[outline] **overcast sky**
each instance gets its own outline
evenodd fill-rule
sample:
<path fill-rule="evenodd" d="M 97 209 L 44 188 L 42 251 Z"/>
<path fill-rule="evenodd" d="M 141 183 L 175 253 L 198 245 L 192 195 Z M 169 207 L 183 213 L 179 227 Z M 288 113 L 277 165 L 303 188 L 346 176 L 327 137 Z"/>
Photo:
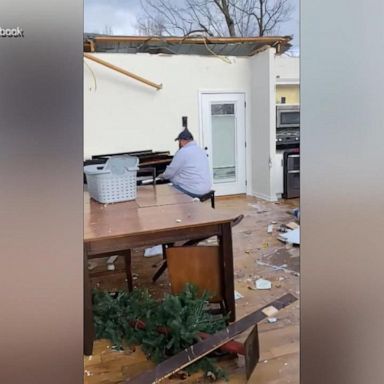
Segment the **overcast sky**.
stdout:
<path fill-rule="evenodd" d="M 136 18 L 140 13 L 140 0 L 84 0 L 84 26 L 85 32 L 94 33 L 106 33 L 106 27 L 110 27 L 114 35 L 133 35 L 137 34 L 136 23 Z M 298 53 L 299 47 L 299 0 L 290 0 L 294 8 L 290 20 L 280 26 L 279 35 L 294 35 L 293 43 L 293 52 Z"/>

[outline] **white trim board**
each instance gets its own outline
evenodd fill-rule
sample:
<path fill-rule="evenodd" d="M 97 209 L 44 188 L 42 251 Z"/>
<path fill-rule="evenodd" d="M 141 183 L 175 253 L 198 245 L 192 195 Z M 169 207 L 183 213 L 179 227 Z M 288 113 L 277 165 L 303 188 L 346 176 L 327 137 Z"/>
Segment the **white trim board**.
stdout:
<path fill-rule="evenodd" d="M 277 196 L 271 196 L 261 193 L 252 192 L 252 196 L 256 197 L 257 198 L 271 202 L 277 202 L 278 200 Z"/>

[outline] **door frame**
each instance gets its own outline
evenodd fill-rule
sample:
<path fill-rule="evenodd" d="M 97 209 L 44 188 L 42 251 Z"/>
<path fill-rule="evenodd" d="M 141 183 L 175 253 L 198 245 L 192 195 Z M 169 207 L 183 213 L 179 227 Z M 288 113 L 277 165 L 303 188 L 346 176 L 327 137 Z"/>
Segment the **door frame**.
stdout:
<path fill-rule="evenodd" d="M 203 145 L 203 96 L 206 95 L 229 94 L 240 94 L 244 96 L 244 101 L 245 101 L 243 121 L 244 121 L 244 137 L 246 145 L 244 149 L 244 162 L 245 190 L 245 194 L 248 195 L 249 187 L 248 182 L 249 178 L 248 171 L 248 165 L 249 145 L 247 125 L 247 111 L 246 107 L 248 102 L 247 93 L 245 90 L 227 90 L 229 89 L 222 90 L 218 89 L 212 90 L 203 89 L 199 91 L 198 97 L 199 113 L 199 131 L 200 145 Z"/>

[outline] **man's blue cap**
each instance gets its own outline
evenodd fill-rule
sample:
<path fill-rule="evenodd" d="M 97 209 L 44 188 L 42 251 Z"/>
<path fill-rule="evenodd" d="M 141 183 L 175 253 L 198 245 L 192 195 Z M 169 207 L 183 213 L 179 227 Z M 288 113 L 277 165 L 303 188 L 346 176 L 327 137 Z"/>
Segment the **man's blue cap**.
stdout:
<path fill-rule="evenodd" d="M 190 131 L 186 128 L 181 132 L 175 140 L 176 141 L 181 140 L 185 140 L 189 141 L 193 140 L 193 136 Z"/>

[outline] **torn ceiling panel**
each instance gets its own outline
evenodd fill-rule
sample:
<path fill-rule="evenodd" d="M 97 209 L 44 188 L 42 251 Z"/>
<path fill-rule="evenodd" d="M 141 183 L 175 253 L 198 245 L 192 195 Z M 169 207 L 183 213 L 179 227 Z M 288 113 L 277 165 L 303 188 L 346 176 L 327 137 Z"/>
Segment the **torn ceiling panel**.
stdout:
<path fill-rule="evenodd" d="M 175 37 L 169 36 L 165 37 L 147 36 L 111 36 L 92 34 L 84 34 L 84 52 L 91 52 L 120 53 L 129 53 L 133 54 L 138 53 L 163 54 L 196 55 L 204 55 L 209 56 L 213 55 L 234 56 L 251 56 L 255 54 L 266 46 L 275 47 L 278 53 L 283 53 L 291 47 L 290 41 L 293 37 L 287 36 L 238 37 Z"/>

